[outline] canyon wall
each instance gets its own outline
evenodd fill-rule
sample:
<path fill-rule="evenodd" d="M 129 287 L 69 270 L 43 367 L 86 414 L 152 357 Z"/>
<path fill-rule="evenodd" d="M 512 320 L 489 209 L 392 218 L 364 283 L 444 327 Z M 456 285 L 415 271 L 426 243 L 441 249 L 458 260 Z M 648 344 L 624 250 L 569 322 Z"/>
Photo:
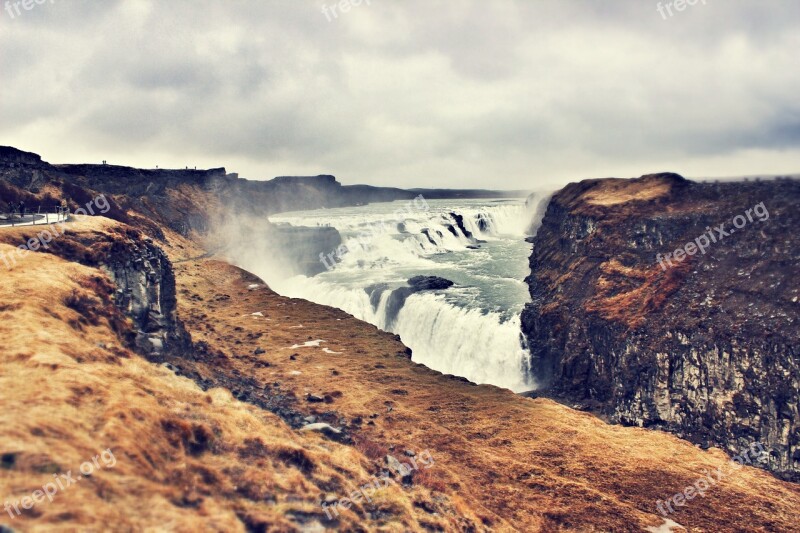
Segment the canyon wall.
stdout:
<path fill-rule="evenodd" d="M 397 188 L 362 185 L 343 186 L 333 175 L 303 176 L 280 176 L 270 180 L 246 180 L 222 168 L 206 169 L 144 169 L 108 164 L 49 164 L 38 155 L 11 147 L 0 146 L 0 180 L 19 189 L 29 205 L 40 205 L 44 199 L 24 196 L 28 194 L 50 193 L 44 204 L 55 207 L 63 196 L 70 201 L 72 208 L 83 207 L 83 191 L 92 191 L 116 198 L 120 204 L 115 206 L 116 219 L 128 223 L 123 213 L 131 211 L 188 237 L 192 232 L 203 235 L 222 218 L 240 215 L 262 217 L 280 212 L 364 205 L 370 203 L 412 199 L 421 194 L 427 198 L 472 198 L 489 197 L 498 198 L 524 196 L 524 192 L 512 191 L 422 189 L 406 190 Z M 16 199 L 15 192 L 0 190 L 0 201 Z M 159 234 L 152 223 L 153 234 Z"/>
<path fill-rule="evenodd" d="M 267 247 L 270 260 L 280 264 L 282 270 L 309 275 L 317 274 L 325 269 L 318 255 L 331 253 L 343 242 L 335 228 L 295 228 L 269 224 L 268 215 L 289 211 L 356 206 L 370 203 L 412 199 L 421 194 L 428 198 L 513 197 L 522 193 L 511 191 L 417 189 L 411 190 L 363 185 L 344 186 L 331 175 L 305 176 L 280 176 L 268 181 L 246 180 L 222 168 L 208 169 L 144 169 L 108 164 L 49 164 L 36 154 L 0 145 L 0 213 L 11 203 L 17 205 L 22 202 L 30 209 L 54 209 L 65 198 L 72 210 L 83 208 L 101 193 L 109 200 L 109 210 L 102 215 L 138 227 L 157 240 L 164 241 L 164 226 L 183 236 L 203 241 L 213 251 L 224 252 L 234 242 L 239 246 L 254 243 Z M 235 240 L 230 232 L 233 227 L 236 231 Z"/>
<path fill-rule="evenodd" d="M 528 282 L 532 299 L 522 314 L 523 331 L 533 353 L 531 368 L 544 394 L 599 413 L 614 422 L 666 430 L 703 446 L 716 446 L 731 452 L 759 441 L 771 452 L 768 468 L 785 479 L 800 480 L 800 363 L 798 359 L 800 311 L 800 239 L 796 230 L 800 219 L 800 182 L 786 179 L 719 183 L 694 183 L 674 174 L 657 174 L 633 180 L 589 180 L 568 186 L 553 196 L 533 243 Z"/>

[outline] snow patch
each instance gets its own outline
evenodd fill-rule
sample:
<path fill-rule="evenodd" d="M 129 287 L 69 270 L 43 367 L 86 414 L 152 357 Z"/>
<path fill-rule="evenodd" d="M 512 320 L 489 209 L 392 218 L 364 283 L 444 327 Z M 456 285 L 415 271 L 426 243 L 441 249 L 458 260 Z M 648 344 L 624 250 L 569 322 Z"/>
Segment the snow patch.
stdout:
<path fill-rule="evenodd" d="M 664 524 L 658 527 L 652 526 L 646 528 L 646 531 L 650 533 L 673 533 L 673 528 L 679 528 L 685 531 L 685 527 L 669 519 L 665 519 Z"/>
<path fill-rule="evenodd" d="M 317 339 L 318 340 L 308 341 L 303 344 L 296 344 L 290 347 L 289 349 L 294 349 L 308 347 L 319 347 L 321 343 L 326 342 L 325 340 Z"/>

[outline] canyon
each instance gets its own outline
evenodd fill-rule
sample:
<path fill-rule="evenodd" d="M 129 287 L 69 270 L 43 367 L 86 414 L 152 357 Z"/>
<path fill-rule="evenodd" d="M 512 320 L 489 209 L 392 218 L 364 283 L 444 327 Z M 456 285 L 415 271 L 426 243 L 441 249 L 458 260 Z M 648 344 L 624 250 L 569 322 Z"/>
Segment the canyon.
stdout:
<path fill-rule="evenodd" d="M 229 228 L 230 205 L 265 224 L 267 212 L 332 205 L 325 192 L 344 189 L 327 178 L 279 178 L 277 184 L 246 183 L 224 171 L 152 171 L 44 163 L 37 155 L 0 148 L 0 197 L 43 206 L 66 198 L 73 208 L 102 193 L 111 207 L 103 216 L 76 216 L 59 239 L 4 271 L 0 291 L 0 391 L 0 427 L 3 433 L 0 496 L 12 502 L 105 448 L 113 450 L 118 463 L 21 514 L 0 517 L 5 529 L 139 529 L 169 526 L 177 530 L 274 531 L 665 531 L 741 531 L 743 523 L 753 530 L 792 531 L 800 518 L 800 487 L 748 465 L 667 516 L 658 506 L 708 472 L 727 468 L 732 454 L 758 440 L 770 449 L 770 469 L 782 476 L 792 470 L 780 437 L 792 420 L 796 370 L 782 348 L 796 346 L 790 305 L 797 292 L 781 292 L 798 262 L 790 226 L 797 190 L 793 181 L 735 186 L 693 184 L 671 174 L 633 180 L 599 180 L 569 185 L 552 198 L 534 240 L 530 281 L 532 297 L 522 324 L 535 357 L 532 370 L 543 387 L 534 398 L 437 372 L 412 361 L 402 340 L 336 309 L 276 294 L 258 277 L 231 264 L 219 223 Z M 700 257 L 663 272 L 654 257 L 699 234 L 694 223 L 717 224 L 763 200 L 770 210 L 770 221 L 746 229 L 709 250 L 717 275 L 695 275 Z M 395 480 L 367 501 L 352 496 L 362 483 L 400 461 L 428 451 L 434 466 Z M 698 412 L 704 394 L 724 418 L 695 446 Z M 0 228 L 0 254 L 36 235 L 37 227 Z M 725 316 L 712 323 L 702 306 L 708 294 L 722 299 Z M 450 285 L 448 280 L 414 280 L 410 288 Z M 322 506 L 353 497 L 331 517 Z M 753 310 L 740 291 L 763 294 Z M 364 196 L 345 193 L 335 201 L 364 202 Z M 337 238 L 328 234 L 320 240 L 328 247 Z M 652 347 L 664 354 L 648 361 Z"/>

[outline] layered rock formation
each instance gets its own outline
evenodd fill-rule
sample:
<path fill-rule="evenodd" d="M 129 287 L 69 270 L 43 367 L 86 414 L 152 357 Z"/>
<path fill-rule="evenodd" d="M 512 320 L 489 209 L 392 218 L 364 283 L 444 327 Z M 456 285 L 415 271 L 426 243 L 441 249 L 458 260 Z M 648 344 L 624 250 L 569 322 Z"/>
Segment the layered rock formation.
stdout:
<path fill-rule="evenodd" d="M 798 358 L 800 311 L 800 241 L 798 237 L 800 182 L 784 179 L 758 182 L 694 183 L 674 174 L 657 174 L 633 180 L 589 180 L 567 186 L 553 197 L 534 240 L 528 281 L 532 298 L 522 316 L 523 329 L 533 355 L 531 366 L 545 393 L 602 413 L 615 422 L 667 430 L 698 444 L 719 446 L 732 452 L 759 441 L 770 451 L 769 469 L 786 478 L 800 480 L 800 362 Z"/>
<path fill-rule="evenodd" d="M 139 352 L 156 358 L 165 353 L 184 353 L 191 348 L 191 340 L 183 325 L 178 319 L 175 280 L 171 262 L 160 248 L 152 243 L 152 239 L 146 238 L 130 239 L 117 243 L 110 249 L 103 267 L 116 288 L 114 301 L 118 308 L 133 321 L 136 332 L 136 346 Z"/>
<path fill-rule="evenodd" d="M 239 178 L 238 174 L 226 172 L 225 168 L 203 170 L 191 169 L 143 169 L 107 164 L 51 164 L 44 161 L 39 155 L 0 145 L 0 179 L 29 193 L 37 193 L 46 189 L 71 199 L 73 209 L 80 206 L 81 188 L 118 198 L 121 206 L 187 236 L 193 231 L 203 234 L 220 218 L 233 213 L 249 216 L 263 216 L 287 211 L 354 206 L 370 203 L 412 199 L 420 195 L 431 198 L 516 197 L 521 193 L 498 191 L 420 189 L 410 190 L 362 185 L 344 186 L 331 175 L 307 176 L 280 176 L 268 181 L 255 181 Z"/>

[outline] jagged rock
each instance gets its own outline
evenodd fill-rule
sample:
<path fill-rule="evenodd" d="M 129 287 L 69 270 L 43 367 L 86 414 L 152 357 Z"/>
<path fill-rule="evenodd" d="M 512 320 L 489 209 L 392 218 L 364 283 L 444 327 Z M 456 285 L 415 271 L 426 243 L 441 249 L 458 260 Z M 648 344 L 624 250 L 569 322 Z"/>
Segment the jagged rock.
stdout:
<path fill-rule="evenodd" d="M 389 285 L 386 283 L 377 283 L 379 284 L 370 285 L 364 289 L 370 300 L 370 303 L 373 309 L 373 311 L 377 310 L 382 294 L 388 289 Z"/>
<path fill-rule="evenodd" d="M 150 241 L 129 239 L 126 243 L 114 243 L 113 252 L 104 259 L 104 269 L 117 287 L 115 304 L 123 313 L 131 318 L 138 333 L 135 343 L 139 351 L 147 355 L 158 356 L 167 351 L 186 351 L 190 345 L 190 337 L 177 317 L 177 302 L 175 292 L 175 280 L 172 265 L 162 250 Z"/>
<path fill-rule="evenodd" d="M 458 228 L 460 229 L 463 235 L 469 239 L 473 239 L 473 234 L 468 230 L 466 228 L 463 221 L 463 216 L 457 213 L 451 212 L 450 215 L 456 223 Z"/>
<path fill-rule="evenodd" d="M 444 290 L 454 285 L 454 282 L 437 276 L 416 276 L 409 279 L 408 283 L 410 286 L 418 291 L 435 290 Z"/>
<path fill-rule="evenodd" d="M 431 244 L 434 246 L 438 245 L 431 235 L 431 230 L 428 228 L 424 228 L 421 230 L 421 234 L 425 235 L 429 242 Z"/>
<path fill-rule="evenodd" d="M 800 463 L 795 459 L 800 431 L 800 308 L 792 301 L 800 292 L 800 241 L 796 229 L 800 221 L 800 180 L 721 183 L 692 183 L 674 174 L 660 174 L 633 180 L 589 180 L 568 186 L 553 196 L 533 243 L 528 282 L 532 299 L 522 314 L 522 325 L 532 356 L 530 368 L 542 389 L 537 391 L 583 408 L 599 411 L 615 423 L 665 429 L 698 444 L 717 446 L 733 454 L 757 441 L 772 452 L 767 468 L 785 478 L 800 480 Z M 731 231 L 733 219 L 762 202 L 770 215 L 762 221 L 756 217 L 734 233 L 709 244 L 705 254 L 695 253 L 683 262 L 662 268 L 658 259 L 723 223 Z"/>

